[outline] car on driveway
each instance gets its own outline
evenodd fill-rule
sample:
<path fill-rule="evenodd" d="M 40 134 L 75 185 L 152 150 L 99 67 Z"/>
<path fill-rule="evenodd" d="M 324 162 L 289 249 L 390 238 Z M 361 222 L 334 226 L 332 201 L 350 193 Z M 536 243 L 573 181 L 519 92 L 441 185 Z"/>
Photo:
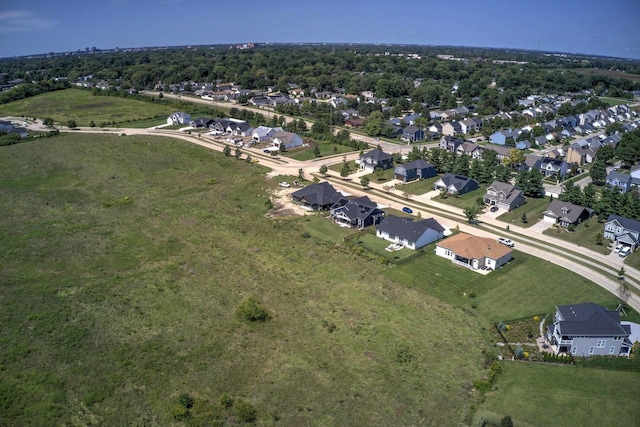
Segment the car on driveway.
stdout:
<path fill-rule="evenodd" d="M 629 246 L 625 246 L 619 251 L 618 255 L 623 258 L 627 256 L 631 253 L 631 247 Z"/>
<path fill-rule="evenodd" d="M 403 207 L 402 210 L 403 212 L 411 214 L 412 212 L 413 214 L 413 210 L 411 208 L 407 207 Z"/>
<path fill-rule="evenodd" d="M 498 211 L 498 207 L 494 205 L 494 207 L 493 205 L 490 209 L 490 212 L 494 212 Z"/>
<path fill-rule="evenodd" d="M 501 237 L 502 238 L 498 238 L 498 242 L 502 244 L 510 247 L 514 247 L 514 242 L 509 239 Z"/>
<path fill-rule="evenodd" d="M 619 243 L 619 244 L 616 245 L 614 249 L 614 253 L 619 253 L 621 249 L 622 249 L 624 245 L 623 245 Z"/>

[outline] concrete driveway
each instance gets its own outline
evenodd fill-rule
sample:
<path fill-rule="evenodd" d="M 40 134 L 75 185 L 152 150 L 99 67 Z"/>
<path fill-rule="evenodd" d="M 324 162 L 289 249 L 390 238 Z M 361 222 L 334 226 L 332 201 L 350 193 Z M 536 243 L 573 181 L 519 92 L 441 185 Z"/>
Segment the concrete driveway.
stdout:
<path fill-rule="evenodd" d="M 530 227 L 529 226 L 529 230 L 539 233 L 541 233 L 548 229 L 552 227 L 553 223 L 546 221 L 545 221 L 541 219 L 535 224 Z"/>

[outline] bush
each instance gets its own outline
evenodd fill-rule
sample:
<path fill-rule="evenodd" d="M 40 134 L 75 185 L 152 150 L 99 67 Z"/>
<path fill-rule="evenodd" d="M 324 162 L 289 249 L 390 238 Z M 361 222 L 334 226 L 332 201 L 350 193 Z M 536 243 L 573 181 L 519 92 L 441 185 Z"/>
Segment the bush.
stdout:
<path fill-rule="evenodd" d="M 234 399 L 229 394 L 225 393 L 220 396 L 219 401 L 221 406 L 225 408 L 229 408 L 233 406 L 234 402 Z"/>
<path fill-rule="evenodd" d="M 179 401 L 182 406 L 187 409 L 191 409 L 193 407 L 194 403 L 194 398 L 188 394 L 184 393 L 183 393 L 179 395 Z"/>
<path fill-rule="evenodd" d="M 237 399 L 233 406 L 233 411 L 236 417 L 241 421 L 247 423 L 255 422 L 257 418 L 257 411 L 250 403 L 246 402 L 241 399 Z"/>
<path fill-rule="evenodd" d="M 241 301 L 237 309 L 237 315 L 242 319 L 246 321 L 253 322 L 263 322 L 269 319 L 269 314 L 267 310 L 262 306 L 258 300 L 251 296 L 250 296 Z"/>

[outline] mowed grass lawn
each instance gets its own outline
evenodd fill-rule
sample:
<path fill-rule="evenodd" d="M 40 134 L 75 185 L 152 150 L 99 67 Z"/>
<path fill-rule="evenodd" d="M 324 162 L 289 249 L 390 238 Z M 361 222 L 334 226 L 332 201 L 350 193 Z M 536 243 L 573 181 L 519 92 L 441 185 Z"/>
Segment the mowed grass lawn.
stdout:
<path fill-rule="evenodd" d="M 477 418 L 481 418 L 485 410 L 500 416 L 511 415 L 517 427 L 521 421 L 529 425 L 546 426 L 562 424 L 568 426 L 581 426 L 638 425 L 640 421 L 640 386 L 640 373 L 584 368 L 565 365 L 502 362 L 503 371 L 496 384 L 496 390 L 488 393 L 486 401 L 480 408 Z"/>
<path fill-rule="evenodd" d="M 139 120 L 147 120 L 161 116 L 166 117 L 174 111 L 172 107 L 160 104 L 112 96 L 93 96 L 91 91 L 80 89 L 67 89 L 47 93 L 2 105 L 0 105 L 0 116 L 22 116 L 35 117 L 41 119 L 49 117 L 59 124 L 64 126 L 70 120 L 75 120 L 78 126 L 89 126 L 92 120 L 97 127 L 103 122 L 131 122 Z"/>
<path fill-rule="evenodd" d="M 255 406 L 258 425 L 458 425 L 468 420 L 477 397 L 471 390 L 472 381 L 485 375 L 483 349 L 487 344 L 480 320 L 418 288 L 404 286 L 386 277 L 388 267 L 362 256 L 349 245 L 306 232 L 315 220 L 329 226 L 324 218 L 266 219 L 266 170 L 179 140 L 154 137 L 73 134 L 0 148 L 0 196 L 4 202 L 0 230 L 0 425 L 183 425 L 174 419 L 183 392 L 195 398 L 191 425 L 239 425 L 241 421 L 218 403 L 224 393 Z M 269 312 L 270 320 L 252 325 L 237 317 L 236 308 L 247 296 L 254 296 Z"/>

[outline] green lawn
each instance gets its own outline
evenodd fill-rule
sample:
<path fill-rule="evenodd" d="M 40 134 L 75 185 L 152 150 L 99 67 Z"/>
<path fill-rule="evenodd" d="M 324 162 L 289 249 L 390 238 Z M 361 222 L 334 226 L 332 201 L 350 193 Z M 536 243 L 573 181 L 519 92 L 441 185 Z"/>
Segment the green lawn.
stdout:
<path fill-rule="evenodd" d="M 604 230 L 604 224 L 598 222 L 597 216 L 593 216 L 593 217 L 579 225 L 571 232 L 561 227 L 551 228 L 543 232 L 543 234 L 555 237 L 577 245 L 588 248 L 603 254 L 608 254 L 612 251 L 608 247 L 608 240 L 602 240 L 602 245 L 597 245 L 596 242 L 597 236 L 602 235 Z"/>
<path fill-rule="evenodd" d="M 640 418 L 640 373 L 584 368 L 567 365 L 538 364 L 522 362 L 502 362 L 503 372 L 499 375 L 495 390 L 486 394 L 486 401 L 480 408 L 475 420 L 480 421 L 485 410 L 496 415 L 498 420 L 505 415 L 510 415 L 517 427 L 522 424 L 540 426 L 561 424 L 571 426 L 637 425 Z"/>
<path fill-rule="evenodd" d="M 389 267 L 363 256 L 340 238 L 344 230 L 316 214 L 301 218 L 266 219 L 267 182 L 264 169 L 179 140 L 155 137 L 67 134 L 31 143 L 0 148 L 0 191 L 3 201 L 3 219 L 0 223 L 0 326 L 0 425 L 177 425 L 172 414 L 181 412 L 179 397 L 183 392 L 196 398 L 191 425 L 241 425 L 218 401 L 224 393 L 249 403 L 257 409 L 258 425 L 442 425 L 468 422 L 477 396 L 470 392 L 472 381 L 484 375 L 483 348 L 488 345 L 479 320 L 419 289 L 402 286 L 384 276 Z M 268 311 L 271 319 L 262 324 L 250 324 L 236 317 L 236 307 L 248 296 L 256 297 Z M 459 342 L 475 344 L 460 353 Z"/>
<path fill-rule="evenodd" d="M 359 170 L 359 165 L 354 162 L 356 161 L 346 161 L 349 170 L 349 174 L 356 172 Z M 332 165 L 328 166 L 328 169 L 339 173 L 342 169 L 344 162 L 340 161 L 339 163 L 336 163 Z"/>
<path fill-rule="evenodd" d="M 111 96 L 93 96 L 90 91 L 79 89 L 68 89 L 43 94 L 6 104 L 0 106 L 0 116 L 23 116 L 34 117 L 42 119 L 49 117 L 59 124 L 64 125 L 70 120 L 75 120 L 78 126 L 89 126 L 92 119 L 97 127 L 103 122 L 129 123 L 140 120 L 150 120 L 154 123 L 157 118 L 160 124 L 166 121 L 166 117 L 174 111 L 172 107 L 159 104 Z"/>
<path fill-rule="evenodd" d="M 337 154 L 349 153 L 354 151 L 350 146 L 327 143 L 316 143 L 320 150 L 320 157 L 331 156 Z M 314 151 L 315 151 L 315 146 L 308 146 L 310 147 L 298 148 L 284 153 L 284 156 L 292 158 L 301 161 L 312 160 L 316 158 Z"/>
<path fill-rule="evenodd" d="M 413 181 L 402 185 L 401 189 L 411 194 L 417 195 L 421 195 L 428 192 L 433 191 L 435 182 L 441 178 L 440 176 L 436 176 L 428 179 L 420 180 Z"/>
<path fill-rule="evenodd" d="M 478 201 L 479 197 L 481 200 L 486 193 L 487 185 L 480 185 L 478 189 L 461 195 L 457 197 L 447 194 L 445 198 L 437 195 L 434 199 L 436 201 L 463 209 L 470 207 L 479 207 Z"/>
<path fill-rule="evenodd" d="M 472 308 L 476 315 L 486 319 L 487 324 L 553 311 L 556 305 L 591 301 L 613 308 L 617 305 L 617 298 L 592 282 L 563 268 L 523 253 L 514 250 L 514 259 L 504 267 L 485 276 L 461 267 L 455 266 L 449 261 L 435 255 L 433 244 L 425 248 L 425 255 L 389 269 L 384 273 L 390 278 L 409 287 L 421 289 L 439 299 L 464 308 Z"/>
<path fill-rule="evenodd" d="M 398 251 L 389 252 L 385 250 L 390 244 L 390 242 L 376 237 L 374 229 L 359 236 L 355 242 L 370 252 L 375 254 L 385 259 L 396 261 L 402 260 L 415 255 L 417 251 L 405 248 Z"/>
<path fill-rule="evenodd" d="M 631 101 L 627 99 L 619 98 L 606 97 L 600 96 L 602 97 L 598 97 L 599 100 L 606 103 L 610 106 L 626 104 L 628 104 L 633 101 Z"/>
<path fill-rule="evenodd" d="M 547 209 L 550 203 L 549 198 L 526 198 L 526 203 L 518 208 L 500 215 L 498 219 L 507 223 L 515 224 L 519 226 L 531 226 L 537 223 L 542 217 L 543 212 Z M 526 216 L 527 220 L 526 224 L 522 222 L 523 213 Z"/>

